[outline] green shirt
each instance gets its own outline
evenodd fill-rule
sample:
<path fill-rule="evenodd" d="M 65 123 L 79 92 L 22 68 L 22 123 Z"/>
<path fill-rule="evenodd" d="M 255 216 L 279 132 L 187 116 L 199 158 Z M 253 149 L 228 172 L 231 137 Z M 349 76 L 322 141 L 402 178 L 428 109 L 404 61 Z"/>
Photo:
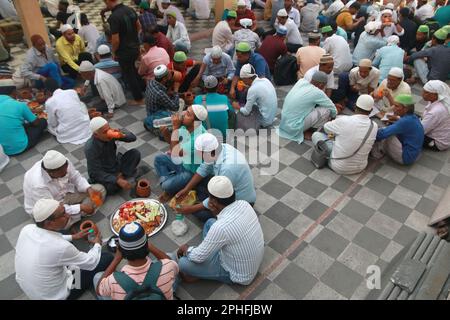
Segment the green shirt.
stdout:
<path fill-rule="evenodd" d="M 195 149 L 195 139 L 202 134 L 206 132 L 206 130 L 202 125 L 199 126 L 191 133 L 187 130 L 185 126 L 181 126 L 178 131 L 178 135 L 180 143 L 181 148 L 183 151 L 183 158 L 182 156 L 183 167 L 190 172 L 195 173 L 202 162 L 201 157 L 197 153 Z"/>

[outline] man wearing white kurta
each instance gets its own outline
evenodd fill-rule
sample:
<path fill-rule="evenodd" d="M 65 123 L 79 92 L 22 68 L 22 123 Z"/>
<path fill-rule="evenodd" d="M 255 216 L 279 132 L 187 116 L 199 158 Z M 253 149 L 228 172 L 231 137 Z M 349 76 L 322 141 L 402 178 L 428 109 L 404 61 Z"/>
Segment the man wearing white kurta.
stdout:
<path fill-rule="evenodd" d="M 36 162 L 25 174 L 23 187 L 24 197 L 24 207 L 26 212 L 31 215 L 35 204 L 38 200 L 43 198 L 52 199 L 63 202 L 66 213 L 71 217 L 66 228 L 68 228 L 76 222 L 80 220 L 82 215 L 93 214 L 96 206 L 91 199 L 95 196 L 99 197 L 103 203 L 106 195 L 106 190 L 101 184 L 91 185 L 87 181 L 66 157 L 59 152 L 53 150 L 49 150 L 40 161 Z"/>
<path fill-rule="evenodd" d="M 114 109 L 123 105 L 127 103 L 122 87 L 115 77 L 112 75 L 99 69 L 95 69 L 92 63 L 88 61 L 83 61 L 80 66 L 79 72 L 81 76 L 84 80 L 93 81 L 98 91 L 101 98 L 105 101 L 107 108 L 109 119 L 113 116 Z"/>
<path fill-rule="evenodd" d="M 367 139 L 361 147 L 363 140 L 370 129 L 371 121 L 368 116 L 373 108 L 374 102 L 373 98 L 368 95 L 361 95 L 356 102 L 355 115 L 347 116 L 338 116 L 335 120 L 325 123 L 324 128 L 325 133 L 321 132 L 315 132 L 312 137 L 313 144 L 316 145 L 320 141 L 326 141 L 330 157 L 329 164 L 332 170 L 339 174 L 355 174 L 360 172 L 366 168 L 369 154 L 375 141 L 378 128 L 377 124 L 374 123 Z M 336 160 L 333 158 L 344 158 L 349 156 L 349 158 L 340 160 Z M 351 156 L 356 150 L 358 150 L 355 155 Z"/>
<path fill-rule="evenodd" d="M 55 300 L 74 299 L 80 296 L 86 290 L 93 286 L 92 281 L 96 272 L 104 271 L 113 259 L 112 253 L 101 254 L 101 248 L 102 239 L 99 231 L 94 241 L 94 246 L 87 253 L 79 251 L 70 241 L 82 239 L 88 232 L 83 231 L 71 236 L 64 236 L 59 232 L 66 223 L 69 218 L 65 212 L 63 207 L 58 201 L 51 199 L 40 199 L 33 208 L 33 217 L 36 223 L 26 225 L 21 231 L 17 242 L 15 260 L 16 281 L 27 296 L 34 300 Z M 78 270 L 74 275 L 71 270 Z"/>
<path fill-rule="evenodd" d="M 75 90 L 64 90 L 46 87 L 52 96 L 45 102 L 45 108 L 48 115 L 48 129 L 51 134 L 55 135 L 59 143 L 69 143 L 79 145 L 84 144 L 92 135 L 89 125 L 90 121 L 86 105 L 80 100 L 78 95 Z"/>
<path fill-rule="evenodd" d="M 346 40 L 342 37 L 335 34 L 331 35 L 333 36 L 327 37 L 324 41 L 323 48 L 325 51 L 333 56 L 334 64 L 334 73 L 339 74 L 343 72 L 347 72 L 353 67 L 352 56 L 349 46 Z M 328 25 L 322 29 L 322 34 L 324 31 L 328 31 L 327 34 L 331 28 L 327 29 Z"/>

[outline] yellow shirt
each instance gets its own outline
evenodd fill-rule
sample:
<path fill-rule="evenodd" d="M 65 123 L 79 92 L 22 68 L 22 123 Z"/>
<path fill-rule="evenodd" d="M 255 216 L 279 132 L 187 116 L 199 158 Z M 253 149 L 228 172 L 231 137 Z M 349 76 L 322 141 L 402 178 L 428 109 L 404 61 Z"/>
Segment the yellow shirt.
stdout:
<path fill-rule="evenodd" d="M 56 42 L 56 50 L 60 60 L 61 65 L 67 64 L 73 69 L 77 71 L 79 70 L 79 66 L 74 62 L 78 60 L 79 54 L 85 52 L 85 46 L 84 42 L 79 35 L 75 35 L 75 40 L 73 43 L 69 43 L 63 35 Z"/>
<path fill-rule="evenodd" d="M 336 25 L 340 27 L 347 31 L 349 31 L 353 23 L 353 19 L 351 13 L 347 10 L 343 10 L 336 18 Z"/>

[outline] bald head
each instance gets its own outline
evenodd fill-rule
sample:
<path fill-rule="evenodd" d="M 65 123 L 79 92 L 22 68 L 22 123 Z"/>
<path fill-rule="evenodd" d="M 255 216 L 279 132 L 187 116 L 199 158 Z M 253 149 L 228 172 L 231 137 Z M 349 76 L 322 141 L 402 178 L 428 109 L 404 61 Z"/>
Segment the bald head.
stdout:
<path fill-rule="evenodd" d="M 32 36 L 31 36 L 30 40 L 34 48 L 40 52 L 44 53 L 45 52 L 46 44 L 42 36 L 36 34 Z"/>

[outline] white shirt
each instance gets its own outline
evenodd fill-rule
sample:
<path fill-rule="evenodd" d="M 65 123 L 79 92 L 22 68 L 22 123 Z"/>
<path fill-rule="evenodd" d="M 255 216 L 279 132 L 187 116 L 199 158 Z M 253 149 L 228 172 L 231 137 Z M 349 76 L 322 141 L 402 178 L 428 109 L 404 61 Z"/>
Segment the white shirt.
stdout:
<path fill-rule="evenodd" d="M 292 7 L 290 11 L 288 13 L 289 18 L 296 24 L 297 28 L 301 27 L 300 26 L 301 20 L 301 18 L 299 10 L 293 7 Z"/>
<path fill-rule="evenodd" d="M 24 292 L 30 299 L 37 300 L 64 300 L 69 296 L 74 277 L 68 267 L 77 267 L 83 270 L 94 270 L 100 261 L 101 253 L 101 246 L 96 243 L 88 253 L 81 252 L 72 244 L 63 238 L 61 234 L 40 228 L 33 224 L 28 224 L 21 231 L 17 243 L 15 261 L 16 281 Z"/>
<path fill-rule="evenodd" d="M 447 150 L 450 146 L 450 116 L 449 111 L 442 102 L 436 101 L 437 102 L 431 103 L 426 106 L 425 111 L 422 118 L 422 123 L 424 130 L 425 135 L 434 140 L 437 147 L 441 150 Z"/>
<path fill-rule="evenodd" d="M 303 41 L 299 30 L 293 20 L 289 19 L 287 19 L 286 23 L 283 25 L 286 27 L 287 31 L 286 39 L 286 43 L 293 44 L 299 44 L 303 45 Z M 275 28 L 276 28 L 280 25 L 278 19 L 277 19 L 274 24 Z"/>
<path fill-rule="evenodd" d="M 431 5 L 427 3 L 419 8 L 417 8 L 414 15 L 421 21 L 423 22 L 424 21 L 427 19 L 432 18 L 434 15 L 434 10 L 432 6 Z"/>
<path fill-rule="evenodd" d="M 48 129 L 51 134 L 55 135 L 59 143 L 70 143 L 78 145 L 83 144 L 91 137 L 92 133 L 89 127 L 90 120 L 86 106 L 79 98 L 78 94 L 73 90 L 65 90 L 57 89 L 54 93 L 52 97 L 47 100 L 45 104 L 46 111 L 48 115 Z"/>
<path fill-rule="evenodd" d="M 328 53 L 332 55 L 334 60 L 334 72 L 337 73 L 345 72 L 349 71 L 352 66 L 353 66 L 352 57 L 349 46 L 348 42 L 342 37 L 335 34 L 331 36 L 324 40 L 323 48 Z"/>
<path fill-rule="evenodd" d="M 334 76 L 334 72 L 332 70 L 329 75 L 328 73 L 327 76 L 327 80 L 326 89 L 337 89 L 337 86 L 335 86 Z M 309 82 L 311 82 L 312 77 L 316 71 L 319 71 L 319 65 L 316 66 L 311 68 L 305 73 L 305 74 L 303 78 L 304 79 Z"/>
<path fill-rule="evenodd" d="M 404 35 L 405 31 L 403 28 L 401 32 L 398 32 L 396 27 L 394 23 L 393 23 L 389 26 L 384 27 L 384 32 L 385 36 L 384 37 L 387 41 L 387 38 L 393 35 L 398 35 L 399 37 Z"/>
<path fill-rule="evenodd" d="M 261 42 L 259 37 L 256 33 L 249 29 L 241 29 L 234 32 L 233 36 L 235 48 L 239 42 L 247 42 L 250 44 L 251 48 L 253 51 L 257 49 L 261 46 Z"/>
<path fill-rule="evenodd" d="M 113 113 L 115 106 L 121 106 L 126 104 L 126 99 L 122 87 L 116 78 L 112 75 L 99 69 L 96 69 L 94 82 L 99 92 L 100 97 L 106 102 L 109 113 Z"/>
<path fill-rule="evenodd" d="M 193 4 L 193 9 L 194 7 L 196 17 L 199 19 L 209 19 L 211 11 L 210 10 L 209 0 L 192 0 Z"/>
<path fill-rule="evenodd" d="M 173 27 L 169 25 L 167 34 L 167 38 L 172 42 L 174 46 L 179 42 L 180 42 L 184 43 L 187 47 L 188 51 L 190 49 L 191 45 L 191 44 L 187 30 L 184 24 L 178 21 L 175 23 L 175 27 Z"/>
<path fill-rule="evenodd" d="M 57 17 L 56 16 L 59 11 L 58 9 L 59 1 L 61 0 L 41 0 L 43 5 L 45 6 L 53 17 Z M 70 6 L 71 4 L 72 6 L 73 2 L 72 0 L 68 0 Z"/>
<path fill-rule="evenodd" d="M 233 35 L 230 27 L 227 22 L 228 21 L 220 21 L 215 27 L 213 31 L 212 38 L 212 45 L 214 46 L 219 45 L 223 51 L 227 51 L 230 50 L 233 45 Z"/>
<path fill-rule="evenodd" d="M 82 26 L 78 32 L 78 34 L 84 41 L 88 43 L 86 50 L 87 51 L 92 54 L 95 54 L 97 49 L 97 41 L 100 36 L 100 35 L 97 29 L 94 24 L 90 24 L 88 25 Z"/>
<path fill-rule="evenodd" d="M 370 127 L 370 120 L 368 116 L 364 115 L 353 115 L 351 116 L 339 116 L 333 121 L 325 123 L 324 127 L 325 133 L 331 133 L 335 136 L 331 157 L 336 158 L 346 157 L 354 153 L 361 144 Z M 375 122 L 367 140 L 361 148 L 353 157 L 342 160 L 330 160 L 330 166 L 337 174 L 355 174 L 360 172 L 366 168 L 368 161 L 368 156 L 375 141 L 378 128 L 377 124 Z"/>
<path fill-rule="evenodd" d="M 82 193 L 86 192 L 90 185 L 85 178 L 81 176 L 80 172 L 74 168 L 73 164 L 68 160 L 69 163 L 66 177 L 58 179 L 52 179 L 42 167 L 42 160 L 37 162 L 25 173 L 23 186 L 24 200 L 24 207 L 26 212 L 31 215 L 34 206 L 37 201 L 41 199 L 53 199 L 57 201 L 62 202 L 67 193 L 81 192 Z M 75 205 L 65 205 L 66 212 L 70 215 L 75 215 L 80 213 L 80 204 Z"/>
<path fill-rule="evenodd" d="M 337 0 L 333 2 L 323 13 L 325 16 L 330 17 L 334 15 L 341 10 L 345 6 L 343 2 L 341 0 Z"/>
<path fill-rule="evenodd" d="M 12 0 L 0 0 L 0 14 L 4 19 L 8 18 L 12 18 L 17 19 L 18 17 L 17 12 L 15 8 Z"/>
<path fill-rule="evenodd" d="M 256 275 L 262 261 L 264 253 L 264 239 L 262 229 L 255 212 L 248 202 L 240 200 L 235 202 L 223 209 L 217 217 L 217 221 L 212 225 L 208 233 L 199 246 L 195 247 L 190 247 L 187 252 L 187 258 L 194 263 L 202 263 L 218 251 L 220 256 L 220 262 L 223 268 L 230 273 L 230 278 L 232 282 L 244 285 L 249 285 Z"/>

